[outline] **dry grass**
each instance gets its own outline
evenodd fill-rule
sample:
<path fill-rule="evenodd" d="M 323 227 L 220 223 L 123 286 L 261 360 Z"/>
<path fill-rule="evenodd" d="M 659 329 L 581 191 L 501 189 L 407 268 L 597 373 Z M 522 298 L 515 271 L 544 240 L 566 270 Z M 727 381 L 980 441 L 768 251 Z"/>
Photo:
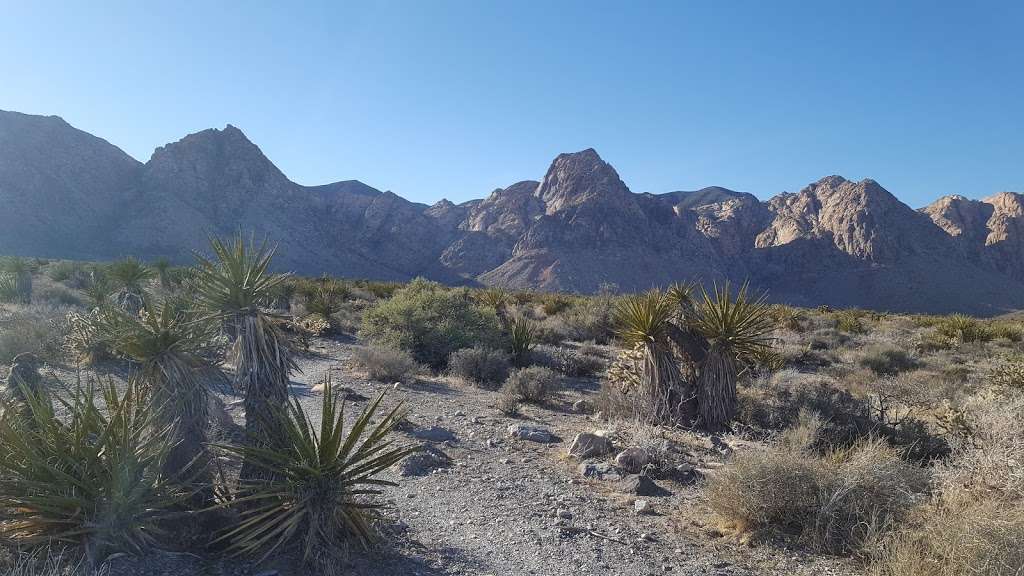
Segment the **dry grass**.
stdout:
<path fill-rule="evenodd" d="M 928 487 L 927 471 L 903 461 L 897 451 L 880 440 L 866 440 L 846 450 L 837 450 L 821 456 L 806 448 L 813 443 L 819 421 L 814 418 L 804 418 L 796 430 L 792 430 L 766 450 L 739 453 L 732 462 L 709 479 L 705 493 L 710 507 L 729 524 L 739 531 L 774 537 L 790 538 L 815 550 L 830 553 L 857 553 L 872 545 L 880 535 L 890 531 L 912 508 Z"/>
<path fill-rule="evenodd" d="M 402 350 L 376 346 L 363 346 L 354 349 L 352 358 L 357 365 L 365 370 L 370 379 L 380 382 L 390 383 L 395 382 L 411 382 L 423 369 L 414 359 L 410 353 Z"/>

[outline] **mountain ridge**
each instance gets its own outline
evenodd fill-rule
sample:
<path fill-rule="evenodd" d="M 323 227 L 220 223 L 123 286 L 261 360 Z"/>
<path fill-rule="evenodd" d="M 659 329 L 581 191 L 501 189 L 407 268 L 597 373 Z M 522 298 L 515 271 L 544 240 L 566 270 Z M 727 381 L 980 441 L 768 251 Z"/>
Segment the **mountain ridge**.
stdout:
<path fill-rule="evenodd" d="M 961 311 L 993 315 L 1024 307 L 1024 196 L 1004 191 L 977 201 L 950 195 L 915 211 L 873 180 L 849 181 L 836 174 L 763 201 L 750 194 L 717 187 L 654 194 L 632 192 L 613 167 L 592 148 L 558 155 L 540 180 L 524 180 L 459 205 L 444 199 L 428 207 L 353 179 L 309 187 L 290 181 L 237 126 L 203 130 L 155 149 L 148 162 L 140 163 L 107 141 L 77 129 L 60 119 L 0 111 L 0 246 L 0 252 L 49 257 L 112 258 L 125 254 L 187 262 L 209 237 L 243 230 L 279 243 L 278 265 L 283 269 L 309 275 L 324 273 L 389 280 L 426 276 L 446 283 L 593 292 L 610 283 L 622 290 L 639 290 L 685 280 L 749 282 L 776 300 L 805 305 L 824 304 L 922 312 Z"/>

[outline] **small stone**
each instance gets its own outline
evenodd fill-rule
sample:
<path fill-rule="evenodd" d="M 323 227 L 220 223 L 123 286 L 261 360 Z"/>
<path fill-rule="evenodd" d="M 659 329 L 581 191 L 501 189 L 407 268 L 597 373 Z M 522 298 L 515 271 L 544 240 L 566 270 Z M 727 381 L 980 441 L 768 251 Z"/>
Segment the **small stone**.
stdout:
<path fill-rule="evenodd" d="M 559 518 L 568 520 L 573 518 L 572 514 L 569 510 L 563 509 L 558 509 L 555 515 Z"/>
<path fill-rule="evenodd" d="M 579 465 L 578 470 L 581 475 L 588 478 L 592 478 L 602 480 L 621 480 L 623 475 L 611 464 L 604 462 L 584 462 Z"/>
<path fill-rule="evenodd" d="M 440 469 L 451 465 L 452 461 L 450 457 L 440 450 L 431 446 L 427 446 L 420 450 L 410 455 L 398 463 L 394 465 L 394 468 L 399 475 L 404 477 L 409 476 L 424 476 Z"/>
<path fill-rule="evenodd" d="M 568 449 L 568 454 L 579 459 L 584 459 L 599 456 L 610 453 L 612 449 L 612 445 L 610 441 L 607 437 L 593 433 L 578 433 Z"/>
<path fill-rule="evenodd" d="M 667 496 L 671 494 L 669 491 L 656 484 L 652 479 L 645 475 L 636 475 L 628 478 L 622 483 L 621 492 L 638 496 L 653 497 Z"/>
<path fill-rule="evenodd" d="M 649 462 L 649 457 L 646 451 L 640 448 L 635 447 L 631 447 L 625 449 L 616 456 L 615 462 L 618 467 L 631 473 L 640 473 Z"/>
<path fill-rule="evenodd" d="M 554 441 L 554 437 L 550 431 L 545 428 L 516 423 L 509 426 L 508 431 L 509 436 L 528 441 L 543 443 L 549 443 Z"/>
<path fill-rule="evenodd" d="M 645 515 L 650 515 L 654 513 L 653 505 L 647 500 L 641 500 L 639 499 L 634 502 L 634 510 L 636 514 Z"/>
<path fill-rule="evenodd" d="M 573 405 L 573 411 L 580 414 L 585 414 L 591 412 L 591 407 L 589 403 L 585 400 L 581 400 L 576 401 Z"/>
<path fill-rule="evenodd" d="M 414 430 L 411 435 L 418 439 L 430 442 L 450 442 L 458 440 L 455 434 L 452 430 L 437 426 L 431 426 L 433 427 Z"/>

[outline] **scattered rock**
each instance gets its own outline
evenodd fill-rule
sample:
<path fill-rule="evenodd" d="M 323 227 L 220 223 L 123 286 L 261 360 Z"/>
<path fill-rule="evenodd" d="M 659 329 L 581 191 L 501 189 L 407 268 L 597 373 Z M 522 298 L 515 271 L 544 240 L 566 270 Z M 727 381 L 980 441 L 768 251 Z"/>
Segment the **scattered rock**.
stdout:
<path fill-rule="evenodd" d="M 650 502 L 646 500 L 639 499 L 634 502 L 634 510 L 636 514 L 643 515 L 650 515 L 654 514 L 654 509 Z"/>
<path fill-rule="evenodd" d="M 404 477 L 411 476 L 424 476 L 436 470 L 450 466 L 452 461 L 448 455 L 438 449 L 428 445 L 419 451 L 410 455 L 395 465 L 394 468 L 399 475 Z"/>
<path fill-rule="evenodd" d="M 579 465 L 578 470 L 581 475 L 588 478 L 592 478 L 602 480 L 621 480 L 622 476 L 618 469 L 614 466 L 605 462 L 584 462 Z"/>
<path fill-rule="evenodd" d="M 589 402 L 582 399 L 577 401 L 573 405 L 573 411 L 580 414 L 586 414 L 591 411 L 591 407 Z"/>
<path fill-rule="evenodd" d="M 636 475 L 628 478 L 623 482 L 621 491 L 625 493 L 639 496 L 656 497 L 667 496 L 671 494 L 669 491 L 657 485 L 652 479 L 645 475 Z"/>
<path fill-rule="evenodd" d="M 594 433 L 578 433 L 568 449 L 568 454 L 577 458 L 583 459 L 605 455 L 612 451 L 612 444 L 610 440 L 604 436 L 598 435 Z"/>
<path fill-rule="evenodd" d="M 631 447 L 625 449 L 616 456 L 615 462 L 618 467 L 630 473 L 639 473 L 646 467 L 650 460 L 646 451 L 640 448 L 635 447 Z"/>
<path fill-rule="evenodd" d="M 528 441 L 543 443 L 549 443 L 555 441 L 555 437 L 548 429 L 541 427 L 533 426 L 517 423 L 509 426 L 508 431 L 509 436 Z"/>
<path fill-rule="evenodd" d="M 418 439 L 430 442 L 440 443 L 449 441 L 452 442 L 458 441 L 456 435 L 452 430 L 437 426 L 432 426 L 429 428 L 422 428 L 411 431 L 411 435 Z"/>
<path fill-rule="evenodd" d="M 702 474 L 693 465 L 684 463 L 674 467 L 672 474 L 675 480 L 683 484 L 693 484 L 701 478 Z"/>
<path fill-rule="evenodd" d="M 561 519 L 569 520 L 573 518 L 573 514 L 569 510 L 563 509 L 557 509 L 556 516 Z"/>

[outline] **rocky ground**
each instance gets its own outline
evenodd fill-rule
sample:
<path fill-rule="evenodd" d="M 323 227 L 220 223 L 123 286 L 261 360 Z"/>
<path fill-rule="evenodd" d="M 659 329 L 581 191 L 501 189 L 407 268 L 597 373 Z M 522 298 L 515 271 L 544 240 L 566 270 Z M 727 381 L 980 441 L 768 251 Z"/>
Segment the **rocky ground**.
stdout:
<path fill-rule="evenodd" d="M 494 407 L 499 394 L 441 378 L 428 378 L 397 386 L 369 381 L 349 364 L 352 341 L 320 340 L 301 361 L 302 373 L 296 376 L 293 392 L 311 413 L 318 413 L 321 396 L 316 385 L 330 374 L 336 385 L 348 388 L 350 419 L 378 393 L 387 392 L 385 404 L 403 403 L 408 408 L 408 424 L 401 433 L 409 442 L 423 443 L 428 449 L 388 473 L 400 486 L 386 489 L 386 546 L 371 556 L 357 555 L 348 574 L 369 576 L 420 575 L 647 575 L 850 574 L 856 571 L 846 562 L 765 545 L 752 547 L 720 532 L 702 506 L 694 476 L 711 472 L 731 446 L 695 436 L 681 441 L 679 449 L 685 462 L 678 471 L 648 483 L 613 466 L 625 435 L 573 406 L 596 392 L 597 381 L 571 380 L 555 401 L 544 407 L 527 406 L 517 418 L 505 416 Z M 166 554 L 140 559 L 124 558 L 114 563 L 114 574 L 194 574 L 289 576 L 308 573 L 284 558 L 255 567 L 183 554 Z M 600 431 L 612 440 L 613 451 L 582 461 L 566 454 L 577 433 Z M 243 416 L 238 398 L 225 397 L 228 410 L 237 421 Z M 512 437 L 509 430 L 539 431 L 535 440 Z"/>

